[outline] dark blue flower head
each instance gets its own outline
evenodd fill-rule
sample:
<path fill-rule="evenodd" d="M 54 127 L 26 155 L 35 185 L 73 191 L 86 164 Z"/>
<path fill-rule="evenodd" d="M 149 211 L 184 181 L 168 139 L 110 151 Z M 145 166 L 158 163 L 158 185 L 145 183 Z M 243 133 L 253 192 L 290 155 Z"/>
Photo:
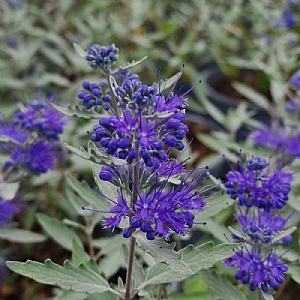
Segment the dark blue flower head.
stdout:
<path fill-rule="evenodd" d="M 265 160 L 258 157 L 256 157 L 247 161 L 245 170 L 241 169 L 241 171 L 230 171 L 227 175 L 227 182 L 225 183 L 226 193 L 229 194 L 232 199 L 238 199 L 239 205 L 249 207 L 253 206 L 267 210 L 274 209 L 280 209 L 286 205 L 291 187 L 291 182 L 293 178 L 293 174 L 285 173 L 280 170 L 276 170 L 271 174 L 267 174 L 265 170 L 268 165 Z"/>
<path fill-rule="evenodd" d="M 12 214 L 18 212 L 18 207 L 15 202 L 14 200 L 5 201 L 1 196 L 0 199 L 0 228 L 3 227 L 4 223 L 5 223 L 8 221 Z"/>
<path fill-rule="evenodd" d="M 291 10 L 287 9 L 283 11 L 282 14 L 281 18 L 276 21 L 275 26 L 278 27 L 292 28 L 295 27 L 296 23 L 296 19 L 295 16 Z"/>
<path fill-rule="evenodd" d="M 138 201 L 133 204 L 133 209 L 130 209 L 126 197 L 119 195 L 118 202 L 114 204 L 109 213 L 116 214 L 112 217 L 109 217 L 106 221 L 106 226 L 113 228 L 119 226 L 122 217 L 130 217 L 130 226 L 125 229 L 125 237 L 129 237 L 134 230 L 139 228 L 141 231 L 146 233 L 146 237 L 151 240 L 158 236 L 167 237 L 170 233 L 175 233 L 183 235 L 194 225 L 194 211 L 202 212 L 205 206 L 204 197 L 200 192 L 195 192 L 194 190 L 205 175 L 205 170 L 202 169 L 200 173 L 193 179 L 189 179 L 190 174 L 181 178 L 179 186 L 165 190 L 169 179 L 172 174 L 173 170 L 170 169 L 168 176 L 162 181 L 156 175 L 156 182 L 142 191 L 138 193 Z M 109 170 L 103 170 L 102 174 Z"/>
<path fill-rule="evenodd" d="M 104 110 L 109 110 L 110 108 L 111 97 L 108 92 L 103 92 L 103 89 L 101 85 L 94 83 L 90 83 L 86 81 L 85 80 L 82 84 L 83 90 L 80 90 L 77 94 L 78 98 L 82 101 L 82 105 L 87 109 L 94 107 L 102 106 Z"/>
<path fill-rule="evenodd" d="M 16 148 L 12 151 L 11 156 L 9 160 L 5 162 L 5 167 L 13 166 L 16 169 L 21 169 L 26 170 L 35 174 L 38 175 L 54 169 L 55 154 L 53 145 L 50 144 L 44 141 L 38 141 L 38 142 L 28 145 L 28 147 L 20 147 Z"/>
<path fill-rule="evenodd" d="M 284 283 L 284 276 L 288 269 L 287 265 L 279 261 L 278 256 L 273 252 L 269 253 L 265 258 L 260 252 L 256 252 L 252 247 L 251 252 L 245 248 L 248 251 L 241 250 L 237 252 L 231 257 L 225 260 L 224 263 L 229 267 L 237 267 L 237 271 L 235 274 L 235 279 L 240 281 L 244 284 L 249 284 L 249 289 L 254 292 L 258 287 L 264 292 L 268 292 L 269 289 L 276 289 L 280 285 Z"/>
<path fill-rule="evenodd" d="M 98 69 L 107 70 L 118 60 L 118 48 L 117 48 L 113 45 L 106 47 L 101 46 L 98 44 L 94 44 L 88 48 L 85 58 L 88 62 L 89 66 L 90 66 L 94 69 Z"/>
<path fill-rule="evenodd" d="M 28 101 L 26 107 L 22 108 L 23 109 L 15 114 L 12 119 L 12 123 L 14 126 L 30 133 L 34 132 L 41 138 L 58 140 L 60 134 L 62 134 L 64 126 L 66 125 L 66 121 L 61 113 L 57 111 L 53 108 L 51 104 L 55 98 L 52 95 L 47 103 L 39 99 Z"/>
<path fill-rule="evenodd" d="M 139 76 L 137 74 L 133 74 L 130 69 L 126 69 L 117 72 L 113 74 L 112 75 L 116 82 L 118 86 L 122 86 L 125 80 L 139 80 Z"/>
<path fill-rule="evenodd" d="M 273 212 L 266 212 L 262 210 L 258 209 L 254 209 L 250 212 L 246 209 L 242 214 L 242 209 L 240 209 L 240 213 L 235 215 L 240 224 L 242 228 L 240 231 L 240 234 L 236 231 L 233 232 L 232 237 L 238 242 L 244 242 L 258 248 L 262 249 L 275 245 L 289 242 L 288 239 L 283 239 L 277 240 L 276 235 L 285 228 L 288 220 L 281 217 L 272 211 Z"/>
<path fill-rule="evenodd" d="M 289 80 L 289 83 L 295 87 L 296 88 L 300 88 L 300 71 L 296 72 Z"/>

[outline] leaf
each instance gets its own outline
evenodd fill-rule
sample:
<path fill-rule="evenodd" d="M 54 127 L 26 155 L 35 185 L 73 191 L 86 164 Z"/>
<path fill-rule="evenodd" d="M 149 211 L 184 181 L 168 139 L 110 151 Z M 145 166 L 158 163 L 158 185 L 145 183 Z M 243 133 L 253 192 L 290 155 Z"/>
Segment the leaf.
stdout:
<path fill-rule="evenodd" d="M 140 235 L 136 235 L 136 239 L 139 246 L 142 249 L 147 253 L 148 253 L 153 257 L 155 261 L 160 262 L 164 262 L 169 265 L 170 269 L 179 274 L 192 275 L 193 273 L 186 263 L 181 260 L 181 254 L 173 250 L 176 244 L 176 243 L 169 244 L 162 240 L 156 239 L 152 241 L 147 240 L 145 236 Z"/>
<path fill-rule="evenodd" d="M 297 265 L 289 264 L 289 267 L 287 273 L 291 275 L 292 279 L 299 284 L 300 284 L 300 270 L 299 265 Z"/>
<path fill-rule="evenodd" d="M 209 242 L 195 248 L 192 244 L 179 251 L 180 254 L 182 254 L 182 260 L 187 264 L 194 274 L 203 269 L 209 268 L 213 266 L 217 261 L 223 260 L 227 258 L 233 254 L 233 249 L 237 249 L 239 244 L 221 244 L 213 248 L 213 242 Z M 148 273 L 147 273 L 145 282 L 140 286 L 143 288 L 148 285 L 160 284 L 181 281 L 186 279 L 190 275 L 174 272 L 170 267 L 170 266 L 164 263 L 157 263 L 149 269 Z"/>
<path fill-rule="evenodd" d="M 77 43 L 73 43 L 73 45 L 78 54 L 82 57 L 85 58 L 86 54 L 86 53 Z"/>
<path fill-rule="evenodd" d="M 0 197 L 1 197 L 6 200 L 10 200 L 10 199 L 14 198 L 17 192 L 19 187 L 19 183 L 18 182 L 14 183 L 10 183 L 2 182 L 0 180 Z"/>
<path fill-rule="evenodd" d="M 158 92 L 162 92 L 167 89 L 173 85 L 178 81 L 182 74 L 181 70 L 180 72 L 177 73 L 168 79 L 166 80 L 161 80 L 159 83 L 160 91 Z M 158 87 L 158 83 L 154 83 L 153 85 L 157 87 Z"/>
<path fill-rule="evenodd" d="M 213 242 L 208 242 L 195 248 L 189 247 L 193 249 L 186 249 L 189 250 L 186 254 L 185 252 L 185 248 L 181 250 L 183 253 L 182 260 L 187 263 L 191 270 L 195 273 L 202 269 L 206 269 L 211 267 L 217 262 L 225 259 L 233 255 L 233 250 L 238 249 L 239 244 L 231 244 L 225 243 L 218 245 L 214 247 Z"/>
<path fill-rule="evenodd" d="M 274 300 L 274 297 L 270 294 L 269 294 L 262 292 L 262 295 L 265 300 Z"/>
<path fill-rule="evenodd" d="M 53 218 L 43 214 L 39 213 L 38 215 L 37 213 L 37 219 L 40 224 L 43 228 L 45 232 L 59 244 L 63 247 L 68 250 L 72 250 L 72 246 L 73 240 L 74 238 L 78 244 L 82 246 L 82 241 L 81 243 L 80 239 L 74 230 L 68 227 L 61 222 Z"/>
<path fill-rule="evenodd" d="M 139 64 L 148 58 L 147 57 L 146 55 L 145 57 L 144 57 L 141 59 L 137 61 L 133 60 L 130 62 L 128 62 L 120 66 L 120 70 L 121 68 L 122 70 L 131 68 Z"/>
<path fill-rule="evenodd" d="M 104 181 L 99 178 L 99 172 L 101 171 L 102 167 L 101 165 L 90 162 L 91 163 L 94 179 L 98 187 L 100 192 L 108 198 L 114 200 L 116 200 L 118 197 L 118 190 L 116 186 L 111 183 L 107 181 Z"/>
<path fill-rule="evenodd" d="M 89 185 L 84 181 L 80 182 L 70 174 L 66 172 L 66 181 L 68 186 L 72 191 L 77 193 L 85 202 L 85 203 L 89 203 L 90 206 L 98 209 L 102 211 L 109 211 L 111 206 L 108 201 L 91 189 Z"/>
<path fill-rule="evenodd" d="M 73 263 L 77 266 L 78 266 L 82 263 L 84 264 L 91 269 L 98 273 L 99 273 L 99 269 L 97 264 L 94 259 L 90 258 L 84 250 L 83 246 L 79 245 L 76 241 L 77 240 L 73 240 L 72 251 L 72 263 Z"/>
<path fill-rule="evenodd" d="M 2 228 L 0 231 L 0 239 L 9 240 L 7 241 L 22 243 L 39 243 L 44 241 L 48 238 L 44 235 L 22 229 L 14 228 Z"/>
<path fill-rule="evenodd" d="M 283 230 L 275 234 L 272 240 L 272 243 L 279 241 L 286 236 L 294 232 L 297 228 L 296 226 L 293 226 L 285 230 Z"/>
<path fill-rule="evenodd" d="M 88 295 L 84 293 L 80 293 L 72 291 L 70 291 L 60 290 L 57 294 L 55 298 L 52 299 L 55 300 L 86 300 Z"/>
<path fill-rule="evenodd" d="M 215 293 L 218 296 L 225 300 L 247 300 L 245 296 L 235 287 L 224 277 L 216 274 L 214 271 L 206 270 L 202 270 L 199 274 L 201 277 Z"/>
<path fill-rule="evenodd" d="M 81 104 L 70 105 L 70 104 L 66 106 L 68 107 L 63 107 L 53 104 L 54 103 L 50 104 L 58 111 L 68 116 L 75 116 L 73 115 L 80 117 L 90 119 L 90 118 L 94 118 L 98 119 L 103 115 L 98 112 L 94 110 L 97 109 L 94 107 L 90 109 L 88 109 L 84 108 Z"/>
<path fill-rule="evenodd" d="M 264 108 L 262 109 L 269 110 L 270 108 L 270 103 L 268 99 L 263 95 L 260 93 L 259 93 L 252 88 L 248 86 L 245 84 L 237 82 L 234 82 L 232 85 L 236 90 L 259 107 Z"/>
<path fill-rule="evenodd" d="M 88 151 L 90 154 L 92 159 L 89 159 L 93 162 L 98 163 L 103 165 L 107 165 L 112 166 L 110 165 L 118 166 L 125 165 L 126 163 L 126 161 L 117 158 L 100 151 L 98 147 L 91 141 L 89 141 L 88 146 Z"/>
<path fill-rule="evenodd" d="M 83 264 L 78 267 L 66 260 L 63 267 L 54 263 L 49 259 L 47 259 L 44 264 L 38 262 L 27 260 L 26 263 L 10 261 L 6 262 L 6 265 L 13 271 L 17 273 L 30 278 L 38 282 L 45 284 L 54 285 L 66 290 L 71 290 L 77 292 L 87 293 L 91 294 L 96 293 L 102 293 L 111 290 L 107 281 L 101 276 L 99 274 L 88 268 Z"/>

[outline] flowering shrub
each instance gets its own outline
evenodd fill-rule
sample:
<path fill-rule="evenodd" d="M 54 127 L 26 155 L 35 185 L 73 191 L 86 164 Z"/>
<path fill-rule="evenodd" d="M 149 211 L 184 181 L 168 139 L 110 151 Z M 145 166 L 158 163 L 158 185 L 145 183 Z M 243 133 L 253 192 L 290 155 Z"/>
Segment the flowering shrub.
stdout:
<path fill-rule="evenodd" d="M 6 118 L 1 118 L 0 129 L 1 174 L 0 179 L 0 286 L 0 299 L 6 291 L 17 290 L 9 298 L 20 298 L 19 290 L 32 284 L 18 285 L 19 279 L 13 274 L 3 283 L 10 270 L 43 284 L 56 285 L 55 289 L 47 289 L 46 294 L 53 299 L 188 299 L 192 297 L 210 299 L 275 299 L 297 288 L 294 282 L 299 283 L 297 213 L 299 209 L 299 46 L 299 5 L 294 1 L 279 0 L 275 6 L 264 0 L 259 2 L 235 0 L 229 4 L 225 1 L 200 1 L 167 3 L 104 1 L 80 3 L 81 11 L 78 15 L 78 2 L 11 1 L 4 1 L 0 11 L 3 37 L 0 60 L 5 76 L 1 81 L 1 95 Z M 259 73 L 253 86 L 234 82 L 235 89 L 253 104 L 234 104 L 227 112 L 209 101 L 205 81 L 204 62 L 214 59 L 226 74 L 237 73 L 239 66 Z M 215 152 L 198 164 L 195 159 L 196 147 L 191 147 L 189 111 L 196 121 L 204 120 L 205 125 L 217 124 L 209 132 L 195 137 Z M 59 91 L 60 98 L 70 103 L 58 106 L 53 96 L 44 101 L 41 97 L 19 105 L 19 111 L 12 113 L 16 104 L 5 100 L 19 98 L 39 86 L 51 92 Z M 102 43 L 108 45 L 117 40 L 119 47 L 95 44 L 94 37 L 100 37 Z M 118 63 L 146 55 L 150 58 L 123 64 Z M 31 292 L 26 290 L 26 297 L 37 298 L 37 288 Z M 223 167 L 223 157 L 218 154 L 227 156 L 229 173 Z M 71 51 L 74 40 L 88 50 L 74 44 L 79 56 Z M 70 153 L 66 162 L 61 140 Z M 184 86 L 188 81 L 195 81 L 197 88 Z M 31 244 L 23 251 L 22 245 L 15 246 L 14 242 Z M 184 61 L 187 67 L 172 75 Z M 68 124 L 62 114 L 73 117 Z M 257 89 L 266 86 L 262 95 Z M 46 244 L 30 245 L 42 242 L 49 238 Z M 170 78 L 163 81 L 161 73 Z M 53 260 L 40 261 L 48 256 Z"/>

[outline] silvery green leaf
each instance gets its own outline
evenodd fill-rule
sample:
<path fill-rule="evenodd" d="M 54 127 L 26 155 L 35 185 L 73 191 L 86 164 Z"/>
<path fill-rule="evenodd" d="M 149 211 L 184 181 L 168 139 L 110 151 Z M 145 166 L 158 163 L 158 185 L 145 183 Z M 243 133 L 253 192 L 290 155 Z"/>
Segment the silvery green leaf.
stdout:
<path fill-rule="evenodd" d="M 153 257 L 155 261 L 159 262 L 163 262 L 169 265 L 172 270 L 177 273 L 187 275 L 192 275 L 193 273 L 186 263 L 181 260 L 181 254 L 175 251 L 174 250 L 176 243 L 168 244 L 164 240 L 160 240 L 156 239 L 150 242 L 145 236 L 140 234 L 136 234 L 136 239 L 139 246 L 142 249 L 147 253 L 148 253 Z"/>
<path fill-rule="evenodd" d="M 289 267 L 287 273 L 291 275 L 292 279 L 299 284 L 300 284 L 300 269 L 298 263 L 297 265 L 295 264 L 289 264 Z"/>
<path fill-rule="evenodd" d="M 70 174 L 66 172 L 66 181 L 68 186 L 72 191 L 77 193 L 83 200 L 83 204 L 81 205 L 89 205 L 92 207 L 102 211 L 109 211 L 109 210 L 111 206 L 109 202 L 105 200 L 102 196 L 98 194 L 90 188 L 90 187 L 85 181 L 81 182 L 79 181 Z"/>
<path fill-rule="evenodd" d="M 107 277 L 111 277 L 113 275 L 118 271 L 120 267 L 126 267 L 126 263 L 122 254 L 122 245 L 128 243 L 128 240 L 124 238 L 119 234 L 112 237 L 95 240 L 92 243 L 95 248 L 101 249 L 102 258 L 99 264 L 101 270 Z"/>
<path fill-rule="evenodd" d="M 235 243 L 233 244 L 224 243 L 216 246 L 211 242 L 206 243 L 201 245 L 195 248 L 193 247 L 187 247 L 178 252 L 183 253 L 182 260 L 187 263 L 190 268 L 195 273 L 202 269 L 207 269 L 213 266 L 217 262 L 225 259 L 233 255 L 233 250 L 237 250 L 240 244 Z"/>
<path fill-rule="evenodd" d="M 149 120 L 155 120 L 164 119 L 169 117 L 175 114 L 173 113 L 175 112 L 164 112 L 160 113 L 157 113 L 150 115 L 145 116 L 146 119 Z"/>
<path fill-rule="evenodd" d="M 17 228 L 4 228 L 6 227 L 0 229 L 0 239 L 7 240 L 12 242 L 23 243 L 37 243 L 44 242 L 47 238 L 44 234 L 40 234 L 26 230 Z"/>
<path fill-rule="evenodd" d="M 92 118 L 100 119 L 99 118 L 103 115 L 96 111 L 96 108 L 94 107 L 90 109 L 88 109 L 84 108 L 81 104 L 70 105 L 70 103 L 67 107 L 63 107 L 53 104 L 54 103 L 50 104 L 58 111 L 68 116 L 76 116 L 89 119 Z"/>
<path fill-rule="evenodd" d="M 226 226 L 219 222 L 213 218 L 206 218 L 206 214 L 204 213 L 200 215 L 200 217 L 197 216 L 197 220 L 199 220 L 199 222 L 206 222 L 206 225 L 196 225 L 195 228 L 197 228 L 206 232 L 210 233 L 216 238 L 220 241 L 225 243 L 228 241 L 227 237 L 230 236 L 230 233 Z"/>
<path fill-rule="evenodd" d="M 8 136 L 4 135 L 0 135 L 0 142 L 3 143 L 11 143 L 15 145 L 22 146 L 23 144 L 12 138 Z"/>
<path fill-rule="evenodd" d="M 159 84 L 160 88 L 160 91 L 158 92 L 162 92 L 167 89 L 173 85 L 174 85 L 175 82 L 181 77 L 182 73 L 181 71 L 177 73 L 168 79 L 166 80 L 161 80 Z M 157 83 L 152 84 L 158 88 L 158 83 Z"/>
<path fill-rule="evenodd" d="M 86 300 L 88 295 L 84 293 L 80 293 L 72 291 L 69 291 L 61 290 L 56 292 L 56 296 L 52 299 L 55 300 Z"/>
<path fill-rule="evenodd" d="M 237 230 L 235 229 L 230 226 L 228 226 L 228 228 L 231 232 L 232 233 L 242 239 L 246 241 L 247 241 L 251 238 L 248 235 L 244 233 L 239 230 Z"/>
<path fill-rule="evenodd" d="M 120 69 L 125 70 L 123 69 L 128 69 L 135 66 L 139 64 L 148 58 L 147 57 L 146 55 L 145 57 L 144 57 L 141 59 L 137 61 L 133 60 L 130 62 L 128 62 L 120 66 Z"/>
<path fill-rule="evenodd" d="M 243 95 L 249 100 L 253 103 L 262 108 L 266 110 L 269 110 L 270 108 L 270 101 L 262 94 L 250 87 L 245 84 L 237 82 L 235 82 L 234 81 L 233 86 L 239 93 Z"/>
<path fill-rule="evenodd" d="M 262 292 L 262 297 L 263 295 L 264 300 L 274 300 L 274 297 L 270 294 Z"/>
<path fill-rule="evenodd" d="M 1 197 L 6 200 L 10 200 L 10 199 L 14 198 L 17 192 L 19 187 L 19 182 L 13 183 L 0 182 L 0 197 Z"/>
<path fill-rule="evenodd" d="M 110 182 L 101 180 L 99 177 L 99 172 L 101 171 L 102 167 L 101 165 L 91 162 L 92 169 L 93 173 L 94 179 L 98 187 L 100 192 L 108 198 L 113 200 L 115 201 L 118 197 L 118 191 L 117 187 Z"/>
<path fill-rule="evenodd" d="M 293 233 L 297 228 L 296 226 L 293 226 L 285 230 L 281 231 L 274 235 L 273 240 L 272 238 L 272 243 L 276 243 L 275 242 L 279 241 L 286 236 Z"/>
<path fill-rule="evenodd" d="M 199 273 L 200 276 L 216 294 L 218 296 L 225 300 L 247 300 L 247 298 L 234 286 L 223 276 L 218 275 L 215 271 L 205 270 L 201 270 Z"/>
<path fill-rule="evenodd" d="M 37 214 L 37 219 L 40 224 L 43 228 L 46 233 L 59 244 L 64 248 L 68 250 L 72 250 L 72 246 L 73 240 L 74 238 L 78 244 L 82 246 L 82 243 L 79 237 L 76 233 L 75 231 L 56 219 L 40 213 Z"/>
<path fill-rule="evenodd" d="M 84 247 L 76 242 L 76 240 L 73 240 L 72 253 L 72 263 L 79 267 L 82 263 L 84 264 L 92 270 L 93 270 L 97 273 L 101 272 L 100 271 L 98 265 L 94 259 L 88 256 L 84 249 Z"/>
<path fill-rule="evenodd" d="M 78 54 L 82 57 L 85 58 L 86 54 L 86 50 L 85 52 L 77 43 L 73 43 L 73 45 Z"/>
<path fill-rule="evenodd" d="M 80 149 L 78 149 L 72 146 L 67 144 L 68 143 L 64 143 L 64 144 L 67 148 L 67 149 L 83 158 L 87 160 L 90 160 L 91 156 L 83 147 L 80 147 Z"/>
<path fill-rule="evenodd" d="M 96 145 L 91 141 L 89 141 L 88 146 L 88 152 L 89 152 L 91 156 L 89 160 L 95 163 L 97 163 L 103 165 L 107 165 L 112 166 L 110 165 L 118 166 L 125 165 L 126 163 L 126 161 L 112 156 L 100 151 Z"/>
<path fill-rule="evenodd" d="M 66 259 L 63 267 L 54 263 L 49 259 L 47 259 L 44 264 L 38 262 L 27 260 L 24 264 L 23 262 L 9 261 L 5 263 L 11 270 L 17 273 L 30 278 L 38 282 L 45 284 L 54 285 L 62 288 L 63 289 L 92 294 L 97 293 L 101 293 L 112 290 L 106 280 L 96 272 L 90 269 L 85 264 L 80 264 L 79 268 Z"/>

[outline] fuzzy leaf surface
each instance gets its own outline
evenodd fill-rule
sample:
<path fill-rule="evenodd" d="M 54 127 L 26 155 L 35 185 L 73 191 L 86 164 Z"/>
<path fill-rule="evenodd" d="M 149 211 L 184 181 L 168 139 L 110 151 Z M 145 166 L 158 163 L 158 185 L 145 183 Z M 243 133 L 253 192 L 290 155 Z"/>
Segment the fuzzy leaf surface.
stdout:
<path fill-rule="evenodd" d="M 225 277 L 217 275 L 214 271 L 205 270 L 201 270 L 199 274 L 200 276 L 209 286 L 215 293 L 218 296 L 225 300 L 247 300 L 245 296 L 235 287 L 228 281 Z"/>
<path fill-rule="evenodd" d="M 68 186 L 72 191 L 77 193 L 84 201 L 84 205 L 88 204 L 92 207 L 100 210 L 107 211 L 110 209 L 111 205 L 100 195 L 93 191 L 90 187 L 85 181 L 81 182 L 79 181 L 70 174 L 66 172 L 66 179 Z"/>
<path fill-rule="evenodd" d="M 45 232 L 59 244 L 63 247 L 68 250 L 72 250 L 73 239 L 75 239 L 78 244 L 82 246 L 82 243 L 75 231 L 56 219 L 40 213 L 38 214 L 37 215 L 37 219 L 40 224 L 43 228 Z"/>
<path fill-rule="evenodd" d="M 29 231 L 23 229 L 15 228 L 2 228 L 0 231 L 0 239 L 7 240 L 12 242 L 25 243 L 39 243 L 44 241 L 48 238 L 45 235 Z"/>
<path fill-rule="evenodd" d="M 67 107 L 63 107 L 53 104 L 52 102 L 52 106 L 58 111 L 68 116 L 75 116 L 84 118 L 88 119 L 92 118 L 99 119 L 101 116 L 102 115 L 93 108 L 89 109 L 84 108 L 81 104 L 70 105 L 70 103 Z"/>
<path fill-rule="evenodd" d="M 137 242 L 140 248 L 152 256 L 156 262 L 164 262 L 169 265 L 170 269 L 179 274 L 190 275 L 194 274 L 187 264 L 181 260 L 181 254 L 175 251 L 174 250 L 176 243 L 169 244 L 162 240 L 157 239 L 152 241 L 147 240 L 145 236 L 137 235 Z"/>
<path fill-rule="evenodd" d="M 88 268 L 83 263 L 78 267 L 66 260 L 63 267 L 54 263 L 49 259 L 47 259 L 44 264 L 29 260 L 25 263 L 21 262 L 9 261 L 6 264 L 11 270 L 17 273 L 30 278 L 38 282 L 45 284 L 54 285 L 66 290 L 71 290 L 77 292 L 87 293 L 91 294 L 98 293 L 102 293 L 110 290 L 110 287 L 107 281 L 101 276 L 99 274 Z"/>

